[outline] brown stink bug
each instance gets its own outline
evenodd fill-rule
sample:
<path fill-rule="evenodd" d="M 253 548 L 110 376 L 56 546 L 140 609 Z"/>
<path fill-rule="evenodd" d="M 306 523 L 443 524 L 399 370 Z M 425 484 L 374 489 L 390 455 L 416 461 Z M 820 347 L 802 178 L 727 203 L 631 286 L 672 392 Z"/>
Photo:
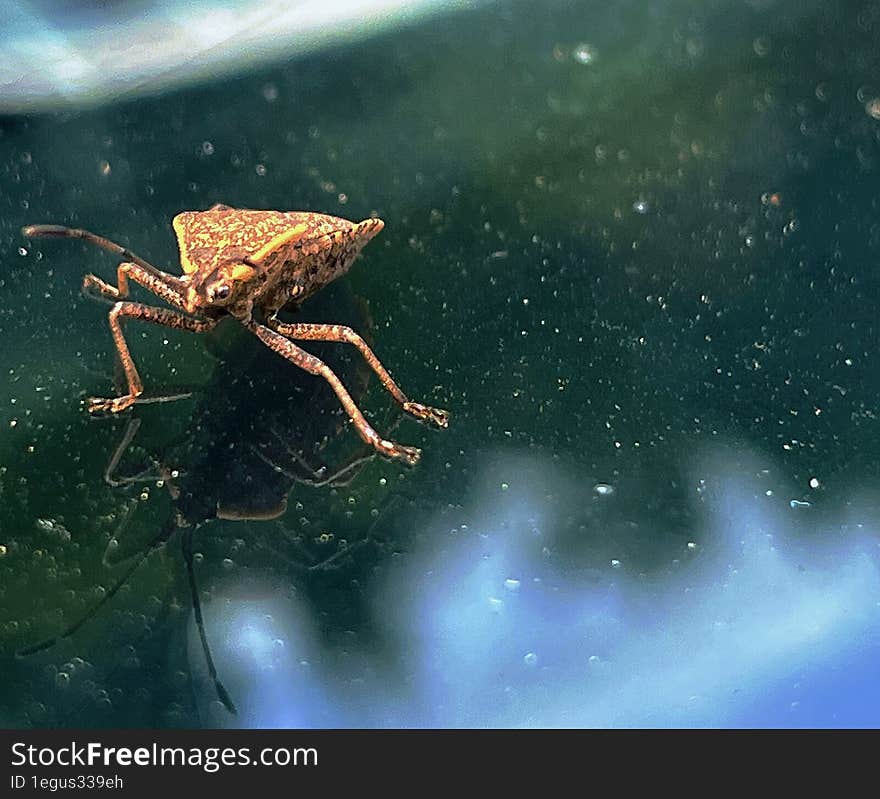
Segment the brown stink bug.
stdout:
<path fill-rule="evenodd" d="M 162 271 L 120 245 L 88 231 L 53 225 L 30 225 L 21 230 L 26 237 L 67 237 L 84 239 L 125 259 L 117 268 L 116 287 L 89 273 L 82 286 L 117 301 L 109 314 L 109 324 L 127 381 L 128 393 L 112 399 L 91 398 L 88 410 L 116 413 L 130 407 L 143 392 L 143 385 L 123 335 L 121 321 L 130 318 L 194 332 L 206 332 L 228 315 L 236 319 L 274 351 L 310 373 L 323 377 L 330 385 L 364 441 L 381 454 L 415 464 L 420 456 L 420 450 L 383 439 L 370 425 L 340 380 L 323 361 L 302 349 L 291 340 L 317 340 L 349 343 L 355 346 L 402 409 L 417 418 L 444 428 L 448 425 L 448 412 L 410 401 L 361 337 L 349 327 L 334 324 L 284 323 L 276 317 L 285 306 L 296 306 L 327 284 L 345 274 L 365 244 L 383 229 L 385 223 L 373 217 L 357 223 L 328 215 L 299 211 L 288 212 L 238 209 L 218 204 L 206 211 L 186 211 L 173 218 L 183 274 L 179 277 Z M 151 306 L 127 301 L 130 279 L 151 291 L 175 309 Z"/>

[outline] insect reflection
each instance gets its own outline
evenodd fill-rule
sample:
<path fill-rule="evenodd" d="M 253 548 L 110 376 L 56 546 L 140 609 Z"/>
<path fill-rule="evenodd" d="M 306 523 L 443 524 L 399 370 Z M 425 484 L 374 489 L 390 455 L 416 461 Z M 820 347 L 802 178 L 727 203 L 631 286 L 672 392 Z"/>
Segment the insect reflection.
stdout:
<path fill-rule="evenodd" d="M 210 384 L 195 394 L 196 404 L 185 435 L 158 456 L 150 454 L 150 466 L 134 474 L 125 474 L 142 421 L 138 415 L 131 418 L 105 470 L 104 480 L 119 489 L 157 481 L 171 494 L 173 511 L 141 550 L 121 560 L 116 557 L 119 533 L 111 540 L 104 558 L 108 566 L 129 562 L 115 582 L 86 614 L 56 635 L 17 652 L 21 657 L 47 649 L 73 635 L 109 602 L 147 558 L 179 535 L 195 619 L 207 666 L 219 699 L 232 714 L 236 709 L 215 668 L 202 615 L 193 550 L 193 534 L 212 520 L 270 520 L 284 517 L 289 495 L 297 483 L 314 487 L 347 485 L 376 453 L 372 447 L 354 444 L 344 432 L 349 422 L 346 414 L 319 382 L 304 373 L 294 380 L 282 362 L 249 337 L 236 336 L 226 350 Z M 338 370 L 359 402 L 365 397 L 373 373 L 360 358 L 351 356 L 339 361 Z M 366 306 L 340 285 L 332 297 L 335 310 L 369 334 L 370 321 Z M 328 560 L 308 564 L 306 568 L 321 568 L 350 551 L 352 545 L 336 550 Z M 144 404 L 177 397 L 143 397 Z M 359 541 L 368 540 L 369 531 Z"/>

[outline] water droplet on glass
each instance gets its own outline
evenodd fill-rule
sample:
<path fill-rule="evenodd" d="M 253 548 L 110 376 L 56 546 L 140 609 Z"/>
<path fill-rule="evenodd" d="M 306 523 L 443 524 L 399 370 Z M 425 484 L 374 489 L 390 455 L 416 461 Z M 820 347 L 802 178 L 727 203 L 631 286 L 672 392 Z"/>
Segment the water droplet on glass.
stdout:
<path fill-rule="evenodd" d="M 756 38 L 753 42 L 753 50 L 758 56 L 763 57 L 769 54 L 771 48 L 769 39 L 762 36 Z"/>
<path fill-rule="evenodd" d="M 597 53 L 594 47 L 587 43 L 579 43 L 574 49 L 572 53 L 573 59 L 580 64 L 587 65 L 594 63 L 597 57 Z"/>

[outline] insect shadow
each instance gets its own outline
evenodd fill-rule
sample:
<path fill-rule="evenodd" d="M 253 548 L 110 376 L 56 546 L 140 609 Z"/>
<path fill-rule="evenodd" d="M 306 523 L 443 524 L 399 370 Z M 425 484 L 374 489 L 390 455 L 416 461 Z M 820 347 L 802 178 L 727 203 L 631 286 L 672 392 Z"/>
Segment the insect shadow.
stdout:
<path fill-rule="evenodd" d="M 216 341 L 211 345 L 218 363 L 209 384 L 191 394 L 195 404 L 184 433 L 155 452 L 138 437 L 143 421 L 137 410 L 128 422 L 118 446 L 109 457 L 103 480 L 121 491 L 153 482 L 169 492 L 172 511 L 143 547 L 133 553 L 121 554 L 120 539 L 126 520 L 121 523 L 103 555 L 106 567 L 126 567 L 94 606 L 58 634 L 16 652 L 21 658 L 47 649 L 72 636 L 107 605 L 149 556 L 179 537 L 196 623 L 208 671 L 220 701 L 230 713 L 236 713 L 235 704 L 217 674 L 204 624 L 198 588 L 193 547 L 194 534 L 210 522 L 218 520 L 266 521 L 283 519 L 289 498 L 296 484 L 318 488 L 348 485 L 376 454 L 375 449 L 346 434 L 351 421 L 324 383 L 305 373 L 292 374 L 284 362 L 252 338 L 233 332 L 232 341 Z M 365 304 L 342 285 L 332 288 L 328 297 L 338 318 L 362 330 L 369 340 L 372 322 Z M 355 352 L 342 352 L 336 359 L 336 368 L 359 403 L 366 395 L 374 373 Z M 331 568 L 355 548 L 369 542 L 376 520 L 353 543 L 337 548 L 329 557 L 319 558 L 301 549 L 300 567 L 308 572 Z M 170 395 L 143 395 L 137 403 L 146 405 L 191 393 L 178 392 Z M 148 450 L 146 467 L 131 471 L 135 448 Z M 386 422 L 392 430 L 402 417 L 398 414 Z"/>

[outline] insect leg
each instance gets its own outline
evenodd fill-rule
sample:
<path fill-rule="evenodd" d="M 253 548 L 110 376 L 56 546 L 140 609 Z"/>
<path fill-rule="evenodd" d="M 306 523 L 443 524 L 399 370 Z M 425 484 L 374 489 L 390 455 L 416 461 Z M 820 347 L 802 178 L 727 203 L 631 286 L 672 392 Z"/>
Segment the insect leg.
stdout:
<path fill-rule="evenodd" d="M 135 559 L 120 577 L 95 606 L 78 620 L 63 630 L 60 634 L 20 650 L 16 653 L 16 657 L 25 657 L 49 648 L 74 634 L 108 602 L 109 602 L 128 580 L 134 572 L 146 559 L 153 552 L 164 545 L 176 529 L 176 524 L 172 522 L 164 526 L 162 530 Z"/>
<path fill-rule="evenodd" d="M 228 693 L 219 678 L 211 654 L 205 630 L 193 562 L 192 541 L 192 529 L 185 529 L 182 535 L 182 549 L 187 571 L 194 614 L 209 674 L 214 684 L 218 698 L 231 714 L 237 714 L 237 710 Z"/>
<path fill-rule="evenodd" d="M 309 373 L 323 377 L 333 389 L 362 439 L 380 453 L 386 456 L 403 460 L 411 465 L 417 463 L 421 454 L 419 449 L 398 444 L 381 438 L 369 424 L 356 404 L 337 376 L 325 363 L 315 356 L 303 350 L 280 334 L 254 322 L 250 322 L 247 327 L 271 349 Z"/>
<path fill-rule="evenodd" d="M 160 308 L 129 302 L 117 302 L 109 313 L 109 322 L 114 340 L 127 380 L 129 394 L 111 399 L 91 398 L 88 407 L 90 412 L 102 411 L 119 412 L 131 406 L 143 391 L 143 384 L 135 366 L 122 332 L 121 321 L 125 318 L 131 318 L 193 332 L 205 332 L 216 325 L 217 320 L 193 318 L 169 309 Z"/>
<path fill-rule="evenodd" d="M 421 420 L 430 422 L 441 428 L 447 428 L 449 415 L 447 411 L 434 408 L 410 401 L 396 383 L 362 337 L 345 325 L 301 323 L 285 324 L 271 317 L 268 322 L 271 328 L 285 336 L 299 340 L 315 340 L 347 343 L 356 347 L 367 363 L 378 376 L 383 386 L 393 397 L 404 410 Z"/>
<path fill-rule="evenodd" d="M 127 298 L 129 294 L 129 279 L 133 280 L 175 307 L 185 310 L 185 299 L 184 292 L 186 288 L 185 282 L 178 278 L 156 270 L 156 273 L 146 270 L 138 264 L 129 262 L 122 262 L 117 269 L 117 286 L 113 286 L 93 274 L 87 274 L 83 281 L 83 290 L 89 293 L 94 289 L 104 297 L 115 300 Z"/>

